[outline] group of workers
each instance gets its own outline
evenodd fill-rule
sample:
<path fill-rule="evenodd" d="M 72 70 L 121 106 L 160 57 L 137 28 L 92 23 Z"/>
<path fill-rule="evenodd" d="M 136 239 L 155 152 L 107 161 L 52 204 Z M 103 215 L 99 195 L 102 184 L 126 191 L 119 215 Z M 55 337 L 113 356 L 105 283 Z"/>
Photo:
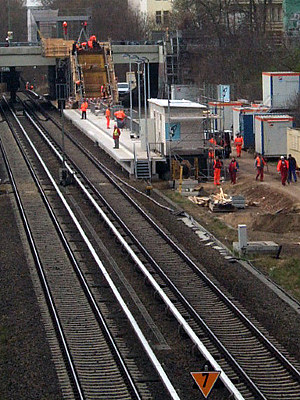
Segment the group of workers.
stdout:
<path fill-rule="evenodd" d="M 72 52 L 74 55 L 75 51 L 79 52 L 83 50 L 93 49 L 98 48 L 100 48 L 100 45 L 97 40 L 95 35 L 91 35 L 87 41 L 79 42 L 74 41 L 73 46 Z"/>
<path fill-rule="evenodd" d="M 25 85 L 25 89 L 28 90 L 33 90 L 34 88 L 34 86 L 27 81 Z"/>
<path fill-rule="evenodd" d="M 281 177 L 281 182 L 283 186 L 292 182 L 297 182 L 297 174 L 296 172 L 299 168 L 297 164 L 296 160 L 290 153 L 288 158 L 281 156 L 277 164 L 277 170 Z M 223 167 L 223 163 L 217 155 L 215 158 L 215 153 L 213 148 L 209 148 L 208 155 L 208 161 L 213 165 L 214 177 L 214 185 L 220 185 L 220 179 L 221 171 Z M 255 159 L 256 177 L 256 181 L 260 179 L 261 183 L 264 179 L 264 169 L 267 164 L 266 160 L 261 154 L 257 153 Z M 228 171 L 230 176 L 231 184 L 236 184 L 237 174 L 239 169 L 239 165 L 235 157 L 232 157 L 228 167 Z M 241 151 L 243 144 L 243 138 L 238 134 L 234 141 L 234 143 L 236 150 L 236 156 L 240 158 L 241 156 Z M 208 141 L 214 146 L 217 144 L 214 138 L 212 138 Z"/>
<path fill-rule="evenodd" d="M 115 149 L 119 149 L 119 140 L 121 133 L 121 129 L 124 128 L 125 124 L 126 115 L 123 110 L 119 110 L 114 113 L 115 121 L 116 119 L 116 124 L 114 124 L 113 133 L 114 147 Z M 82 114 L 81 118 L 85 120 L 87 116 L 88 102 L 85 98 L 80 107 Z M 110 124 L 111 116 L 110 107 L 108 106 L 105 111 L 106 122 L 107 124 L 107 129 L 110 129 Z"/>

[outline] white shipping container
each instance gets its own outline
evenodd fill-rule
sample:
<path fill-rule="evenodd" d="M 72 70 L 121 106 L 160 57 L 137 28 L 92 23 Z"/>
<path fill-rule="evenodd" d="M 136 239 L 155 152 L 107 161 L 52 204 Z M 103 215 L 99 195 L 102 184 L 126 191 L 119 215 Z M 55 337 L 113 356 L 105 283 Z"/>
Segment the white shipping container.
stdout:
<path fill-rule="evenodd" d="M 261 105 L 255 105 L 257 106 L 245 107 L 234 107 L 233 110 L 233 135 L 234 139 L 238 134 L 242 133 L 240 131 L 241 126 L 240 125 L 240 122 L 241 124 L 240 117 L 241 113 L 246 114 L 253 114 L 266 112 L 270 109 L 269 108 Z"/>
<path fill-rule="evenodd" d="M 209 108 L 211 112 L 211 113 L 215 114 L 219 116 L 219 118 L 215 120 L 215 130 L 221 131 L 222 130 L 232 130 L 233 120 L 233 118 L 232 111 L 234 107 L 238 107 L 242 105 L 242 103 L 237 101 L 236 101 L 228 103 L 226 102 L 209 102 Z"/>
<path fill-rule="evenodd" d="M 263 96 L 263 105 L 273 108 L 282 108 L 286 109 L 290 108 L 290 103 L 295 97 L 299 93 L 300 85 L 300 72 L 262 72 Z"/>
<path fill-rule="evenodd" d="M 256 152 L 263 154 L 264 156 L 271 157 L 279 156 L 287 154 L 287 128 L 292 127 L 293 123 L 293 117 L 286 115 L 275 115 L 271 116 L 267 115 L 255 116 L 255 148 Z"/>

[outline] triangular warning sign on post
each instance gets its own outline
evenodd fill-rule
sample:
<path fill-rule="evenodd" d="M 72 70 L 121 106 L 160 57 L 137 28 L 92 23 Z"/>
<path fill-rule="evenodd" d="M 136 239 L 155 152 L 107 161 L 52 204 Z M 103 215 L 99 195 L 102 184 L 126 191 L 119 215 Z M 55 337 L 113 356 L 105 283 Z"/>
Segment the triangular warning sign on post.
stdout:
<path fill-rule="evenodd" d="M 220 371 L 214 371 L 210 372 L 208 371 L 204 371 L 202 372 L 191 372 L 191 374 L 196 383 L 205 397 L 206 399 L 220 374 Z"/>

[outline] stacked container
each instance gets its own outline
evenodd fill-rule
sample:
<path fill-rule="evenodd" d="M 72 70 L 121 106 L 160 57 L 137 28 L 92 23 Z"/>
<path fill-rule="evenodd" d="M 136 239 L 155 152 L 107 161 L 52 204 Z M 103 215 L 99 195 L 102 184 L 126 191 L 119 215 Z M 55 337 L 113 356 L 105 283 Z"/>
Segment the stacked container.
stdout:
<path fill-rule="evenodd" d="M 260 153 L 267 157 L 277 157 L 287 154 L 287 128 L 292 127 L 293 123 L 293 117 L 286 115 L 273 115 L 259 115 L 255 116 L 255 148 L 256 152 Z"/>
<path fill-rule="evenodd" d="M 263 103 L 264 105 L 274 109 L 289 109 L 296 96 L 299 92 L 300 88 L 300 72 L 262 72 L 263 96 Z"/>
<path fill-rule="evenodd" d="M 254 118 L 257 113 L 265 113 L 268 111 L 268 107 L 259 106 L 255 107 L 237 107 L 233 108 L 233 134 L 235 138 L 238 133 L 242 135 L 244 142 L 244 148 L 248 149 L 249 148 L 254 148 L 255 144 L 254 122 Z"/>

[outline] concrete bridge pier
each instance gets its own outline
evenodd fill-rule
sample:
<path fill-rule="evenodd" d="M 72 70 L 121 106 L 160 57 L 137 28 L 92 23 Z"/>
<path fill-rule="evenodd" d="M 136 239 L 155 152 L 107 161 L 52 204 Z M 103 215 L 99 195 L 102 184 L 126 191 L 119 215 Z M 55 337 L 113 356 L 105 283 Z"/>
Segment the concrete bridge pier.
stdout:
<path fill-rule="evenodd" d="M 10 93 L 10 99 L 12 103 L 15 103 L 16 101 L 16 94 L 20 86 L 20 82 L 19 79 L 20 73 L 16 71 L 16 67 L 9 67 L 10 71 L 9 72 L 7 83 L 7 89 Z"/>
<path fill-rule="evenodd" d="M 56 66 L 48 66 L 48 76 L 49 94 L 51 99 L 54 100 L 56 99 Z"/>

